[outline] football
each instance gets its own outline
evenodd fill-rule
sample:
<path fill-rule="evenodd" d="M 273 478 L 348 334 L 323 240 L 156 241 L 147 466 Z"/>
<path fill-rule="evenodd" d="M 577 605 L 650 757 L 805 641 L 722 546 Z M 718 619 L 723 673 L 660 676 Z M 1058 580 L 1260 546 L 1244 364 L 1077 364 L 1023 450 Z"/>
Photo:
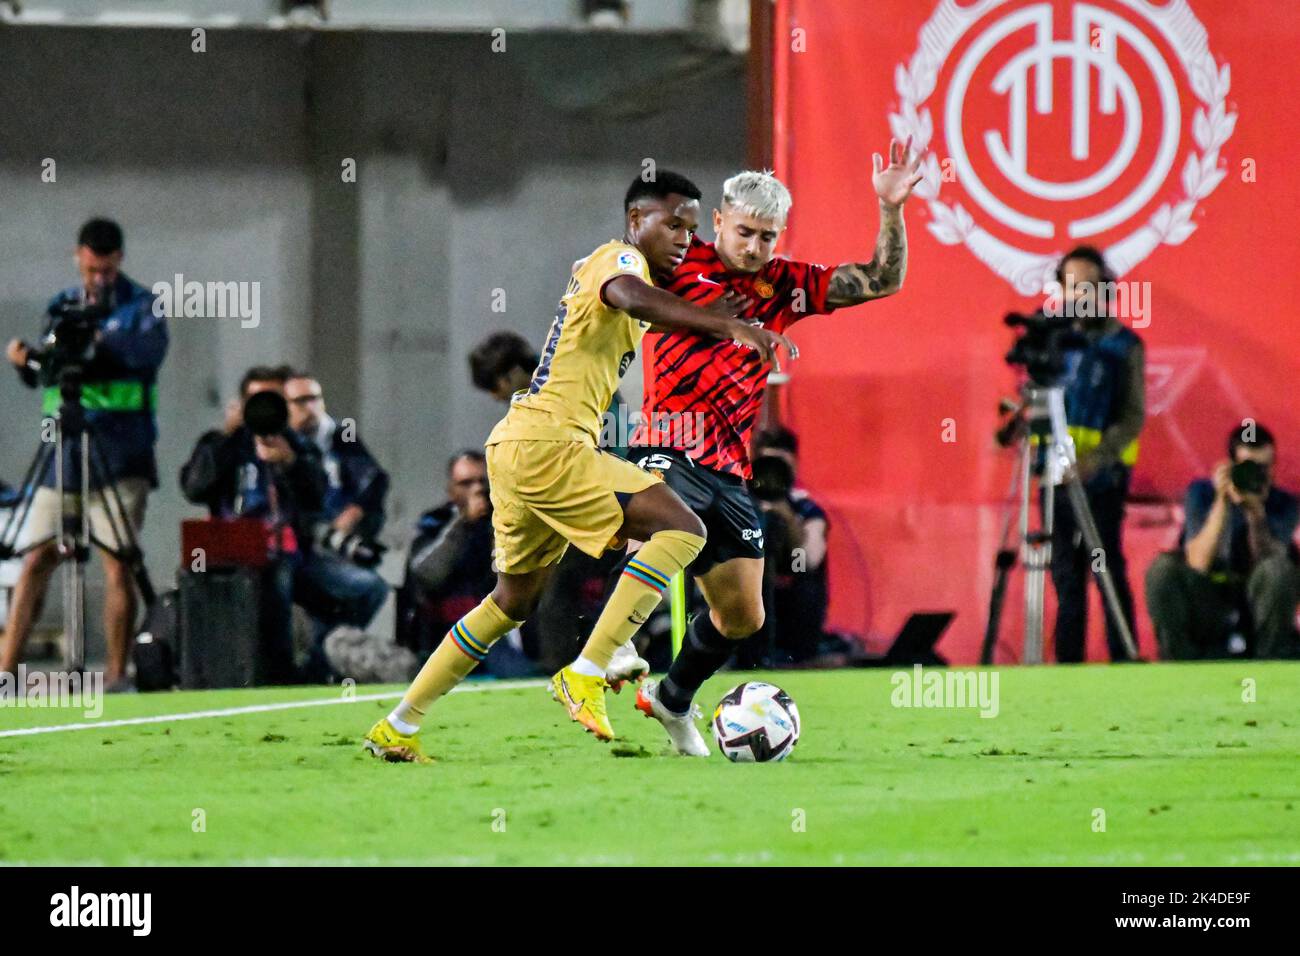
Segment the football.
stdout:
<path fill-rule="evenodd" d="M 719 750 L 732 762 L 762 762 L 782 760 L 789 756 L 798 740 L 800 732 L 800 719 L 797 706 L 787 693 L 773 684 L 755 681 L 743 683 L 731 689 L 719 702 L 713 714 L 712 728 Z"/>

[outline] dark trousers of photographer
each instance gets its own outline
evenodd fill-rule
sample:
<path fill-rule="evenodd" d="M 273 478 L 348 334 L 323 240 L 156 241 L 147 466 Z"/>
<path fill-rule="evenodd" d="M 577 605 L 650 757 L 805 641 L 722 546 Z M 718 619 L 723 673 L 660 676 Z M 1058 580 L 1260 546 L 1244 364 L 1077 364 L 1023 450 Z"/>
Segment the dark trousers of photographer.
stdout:
<path fill-rule="evenodd" d="M 1085 486 L 1088 503 L 1098 531 L 1103 554 L 1096 557 L 1084 540 L 1071 506 L 1068 491 L 1063 486 L 1055 489 L 1051 573 L 1058 604 L 1055 632 L 1055 652 L 1058 663 L 1076 663 L 1084 661 L 1087 629 L 1088 585 L 1096 561 L 1104 560 L 1117 592 L 1122 613 L 1132 633 L 1134 626 L 1134 604 L 1122 548 L 1121 533 L 1129 481 L 1128 469 L 1113 468 L 1099 480 Z M 1129 659 L 1120 634 L 1108 612 L 1106 618 L 1106 638 L 1111 661 Z"/>
<path fill-rule="evenodd" d="M 278 561 L 268 569 L 263 623 L 265 648 L 277 672 L 294 669 L 285 660 L 292 662 L 292 603 L 301 606 L 313 619 L 312 646 L 306 663 L 296 675 L 305 682 L 324 682 L 334 674 L 324 654 L 324 639 L 333 629 L 341 625 L 365 628 L 381 608 L 388 593 L 388 585 L 376 571 L 356 565 L 335 553 L 314 549 L 297 562 Z"/>
<path fill-rule="evenodd" d="M 1204 574 L 1189 566 L 1181 550 L 1160 555 L 1149 569 L 1145 580 L 1148 608 L 1155 629 L 1161 658 L 1168 660 L 1218 659 L 1232 656 L 1229 640 L 1235 633 L 1252 644 L 1255 658 L 1300 658 L 1300 643 L 1293 624 L 1300 599 L 1300 570 L 1287 554 L 1278 554 L 1258 562 L 1246 576 L 1222 573 Z"/>

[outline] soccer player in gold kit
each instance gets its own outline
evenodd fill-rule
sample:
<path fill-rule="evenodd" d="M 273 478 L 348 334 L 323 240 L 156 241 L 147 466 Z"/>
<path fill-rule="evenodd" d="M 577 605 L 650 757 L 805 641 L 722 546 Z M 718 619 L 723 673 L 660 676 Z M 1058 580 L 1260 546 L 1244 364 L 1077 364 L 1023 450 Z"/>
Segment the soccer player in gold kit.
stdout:
<path fill-rule="evenodd" d="M 530 616 L 552 569 L 570 543 L 593 557 L 630 539 L 645 542 L 623 572 L 579 657 L 552 678 L 552 692 L 572 718 L 604 741 L 614 737 L 605 708 L 606 671 L 616 650 L 633 636 L 657 605 L 670 579 L 690 564 L 706 542 L 703 523 L 660 478 L 598 448 L 602 415 L 646 330 L 688 330 L 752 347 L 764 361 L 774 361 L 778 345 L 795 352 L 784 336 L 736 318 L 738 303 L 732 298 L 706 311 L 654 286 L 680 264 L 698 225 L 700 190 L 683 176 L 660 169 L 651 181 L 639 176 L 625 193 L 625 238 L 604 244 L 575 266 L 530 385 L 514 395 L 510 409 L 486 441 L 496 548 L 497 584 L 493 592 L 455 624 L 419 672 L 400 704 L 365 735 L 366 749 L 388 760 L 427 762 L 416 735 L 431 705 L 468 675 L 495 642 Z"/>

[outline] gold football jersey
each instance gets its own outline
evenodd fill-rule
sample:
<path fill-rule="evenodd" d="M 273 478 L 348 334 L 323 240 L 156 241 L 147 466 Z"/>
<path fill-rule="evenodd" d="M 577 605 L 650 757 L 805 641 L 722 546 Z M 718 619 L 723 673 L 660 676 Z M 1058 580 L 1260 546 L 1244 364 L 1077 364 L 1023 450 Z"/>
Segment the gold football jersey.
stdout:
<path fill-rule="evenodd" d="M 602 295 L 606 283 L 621 275 L 630 274 L 652 283 L 647 261 L 639 250 L 623 241 L 610 241 L 577 263 L 548 334 L 540 361 L 528 387 L 515 393 L 509 411 L 493 430 L 486 445 L 508 440 L 562 440 L 598 444 L 602 421 L 620 378 L 635 358 L 638 345 L 650 325 L 604 303 Z"/>

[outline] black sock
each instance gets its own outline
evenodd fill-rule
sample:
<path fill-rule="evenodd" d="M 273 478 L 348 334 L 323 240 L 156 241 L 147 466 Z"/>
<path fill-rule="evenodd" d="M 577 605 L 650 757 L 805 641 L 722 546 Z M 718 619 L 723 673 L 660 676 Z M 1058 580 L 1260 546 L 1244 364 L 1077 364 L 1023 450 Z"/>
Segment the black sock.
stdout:
<path fill-rule="evenodd" d="M 658 697 L 661 703 L 671 711 L 680 714 L 687 712 L 696 693 L 705 680 L 712 676 L 729 660 L 738 643 L 723 636 L 713 625 L 708 611 L 703 611 L 696 615 L 687 630 L 680 653 L 675 658 L 667 674 L 658 686 Z"/>

